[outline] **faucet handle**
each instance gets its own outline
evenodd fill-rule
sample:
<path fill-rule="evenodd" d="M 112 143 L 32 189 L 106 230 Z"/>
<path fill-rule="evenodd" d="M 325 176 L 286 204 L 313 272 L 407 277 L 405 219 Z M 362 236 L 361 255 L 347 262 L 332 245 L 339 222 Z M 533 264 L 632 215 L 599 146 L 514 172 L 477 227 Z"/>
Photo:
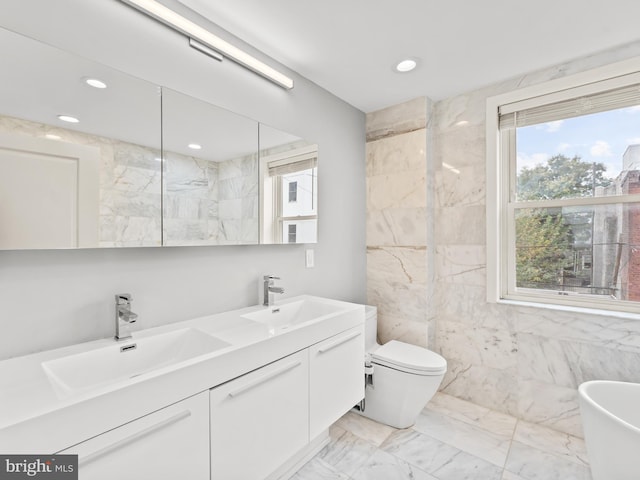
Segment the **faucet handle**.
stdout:
<path fill-rule="evenodd" d="M 280 277 L 273 275 L 266 275 L 262 278 L 265 280 L 280 280 Z"/>
<path fill-rule="evenodd" d="M 123 293 L 125 294 L 116 294 L 115 296 L 116 304 L 119 305 L 124 305 L 129 304 L 133 300 L 132 295 L 128 293 Z"/>

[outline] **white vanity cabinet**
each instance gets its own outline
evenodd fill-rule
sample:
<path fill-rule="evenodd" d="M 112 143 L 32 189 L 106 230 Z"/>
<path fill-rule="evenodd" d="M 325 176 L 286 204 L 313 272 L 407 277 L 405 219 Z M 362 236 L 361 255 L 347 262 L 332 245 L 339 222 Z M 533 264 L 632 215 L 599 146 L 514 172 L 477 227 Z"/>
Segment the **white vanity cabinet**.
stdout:
<path fill-rule="evenodd" d="M 364 397 L 363 359 L 364 355 L 364 326 L 358 326 L 338 334 L 211 390 L 211 480 L 260 480 L 278 478 L 286 469 L 281 468 L 295 457 L 301 458 L 316 445 L 323 445 L 316 442 L 335 421 Z"/>
<path fill-rule="evenodd" d="M 308 350 L 304 349 L 215 388 L 210 391 L 211 409 L 211 480 L 262 480 L 287 461 L 290 457 L 308 444 L 309 440 L 308 406 L 309 402 L 308 365 Z"/>
<path fill-rule="evenodd" d="M 83 480 L 131 479 L 248 480 L 281 480 L 290 477 L 329 442 L 329 426 L 364 397 L 364 306 L 311 296 L 299 296 L 283 302 L 272 310 L 257 306 L 187 321 L 174 327 L 165 326 L 136 336 L 137 349 L 142 356 L 122 356 L 110 338 L 0 362 L 0 449 L 6 453 L 43 452 L 79 455 L 79 477 Z M 74 383 L 79 377 L 94 379 L 95 389 Z M 274 313 L 280 313 L 278 329 L 271 328 Z M 186 338 L 180 333 L 186 329 L 201 332 Z"/>
<path fill-rule="evenodd" d="M 209 394 L 208 390 L 85 441 L 58 453 L 79 455 L 79 478 L 86 480 L 140 479 L 171 480 L 183 478 L 191 480 L 209 480 Z M 114 406 L 114 408 L 126 408 L 126 406 Z"/>
<path fill-rule="evenodd" d="M 358 326 L 334 336 L 310 347 L 309 351 L 310 363 L 310 437 L 313 439 L 364 398 L 364 375 L 363 371 L 364 357 L 364 326 Z"/>

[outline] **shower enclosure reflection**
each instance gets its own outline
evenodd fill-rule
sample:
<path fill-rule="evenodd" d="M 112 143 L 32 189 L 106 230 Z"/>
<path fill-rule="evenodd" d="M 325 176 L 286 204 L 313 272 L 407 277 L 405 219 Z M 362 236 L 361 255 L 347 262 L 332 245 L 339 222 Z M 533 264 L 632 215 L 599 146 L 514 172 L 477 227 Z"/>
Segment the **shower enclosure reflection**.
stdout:
<path fill-rule="evenodd" d="M 163 88 L 163 158 L 164 170 L 163 193 L 163 237 L 165 245 L 210 245 L 257 244 L 259 240 L 258 213 L 258 122 L 180 93 Z"/>

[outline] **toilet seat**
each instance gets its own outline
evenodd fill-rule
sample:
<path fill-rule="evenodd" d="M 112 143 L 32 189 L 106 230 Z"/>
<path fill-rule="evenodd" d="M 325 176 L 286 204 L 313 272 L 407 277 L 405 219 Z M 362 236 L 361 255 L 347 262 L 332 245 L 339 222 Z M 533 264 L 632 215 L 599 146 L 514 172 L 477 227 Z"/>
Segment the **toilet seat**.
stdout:
<path fill-rule="evenodd" d="M 421 375 L 440 375 L 446 372 L 447 364 L 445 359 L 436 353 L 421 347 L 394 340 L 392 340 L 370 353 L 373 363 L 410 373 Z"/>

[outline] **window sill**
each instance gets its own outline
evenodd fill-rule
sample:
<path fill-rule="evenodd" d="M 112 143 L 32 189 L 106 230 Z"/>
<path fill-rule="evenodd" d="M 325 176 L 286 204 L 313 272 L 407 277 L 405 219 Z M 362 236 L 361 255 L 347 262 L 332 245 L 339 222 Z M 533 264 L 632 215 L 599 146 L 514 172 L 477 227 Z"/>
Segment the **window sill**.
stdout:
<path fill-rule="evenodd" d="M 535 308 L 539 308 L 551 310 L 590 315 L 607 316 L 607 317 L 628 320 L 640 320 L 640 313 L 636 313 L 602 309 L 578 307 L 572 306 L 545 303 L 508 299 L 500 299 L 495 303 L 508 305 Z"/>

